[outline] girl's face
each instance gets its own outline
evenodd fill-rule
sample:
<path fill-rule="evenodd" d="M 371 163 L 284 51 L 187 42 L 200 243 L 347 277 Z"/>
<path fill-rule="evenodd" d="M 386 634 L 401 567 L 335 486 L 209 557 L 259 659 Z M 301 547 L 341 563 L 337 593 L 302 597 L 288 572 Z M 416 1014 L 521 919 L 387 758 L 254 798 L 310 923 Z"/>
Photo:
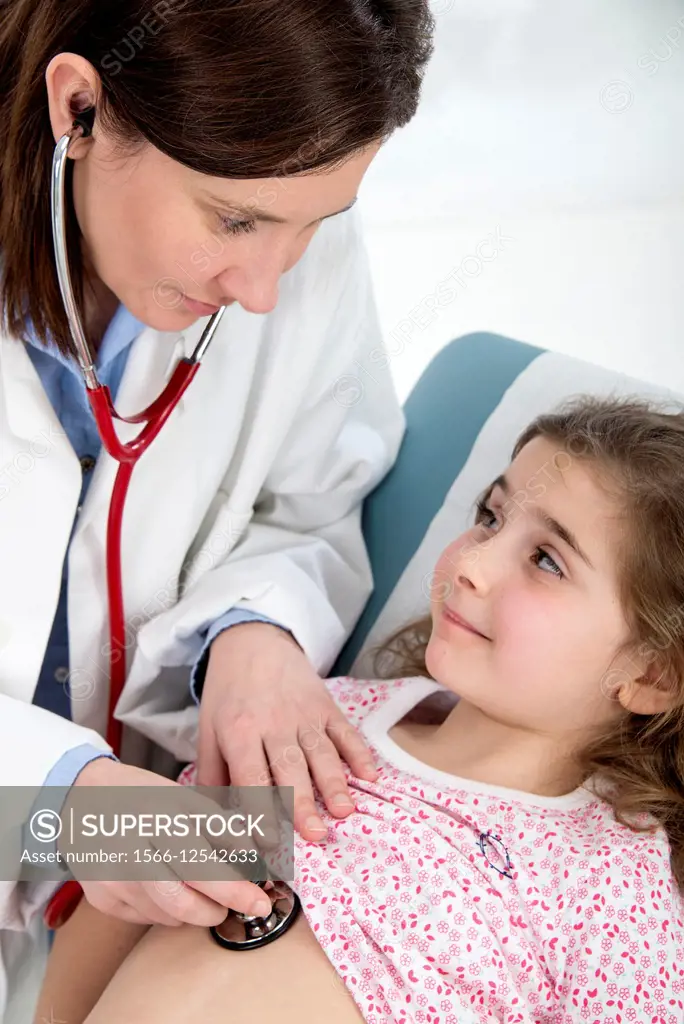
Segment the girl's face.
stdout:
<path fill-rule="evenodd" d="M 134 155 L 123 156 L 97 127 L 92 139 L 80 143 L 74 169 L 74 203 L 88 261 L 97 286 L 101 283 L 141 321 L 161 331 L 182 330 L 221 305 L 236 302 L 249 312 L 267 314 L 277 304 L 279 279 L 299 261 L 321 222 L 353 204 L 362 178 L 379 146 L 357 155 L 336 171 L 296 177 L 250 180 L 214 178 L 194 172 L 147 144 Z"/>
<path fill-rule="evenodd" d="M 539 436 L 525 446 L 493 488 L 473 527 L 446 548 L 436 566 L 431 604 L 433 628 L 426 655 L 428 670 L 436 680 L 499 722 L 561 737 L 610 723 L 623 713 L 614 695 L 620 684 L 638 675 L 628 656 L 614 657 L 617 649 L 629 636 L 618 598 L 615 544 L 620 526 L 615 517 L 617 511 L 598 487 L 584 464 Z M 479 632 L 473 633 L 451 621 L 451 612 L 464 619 Z"/>

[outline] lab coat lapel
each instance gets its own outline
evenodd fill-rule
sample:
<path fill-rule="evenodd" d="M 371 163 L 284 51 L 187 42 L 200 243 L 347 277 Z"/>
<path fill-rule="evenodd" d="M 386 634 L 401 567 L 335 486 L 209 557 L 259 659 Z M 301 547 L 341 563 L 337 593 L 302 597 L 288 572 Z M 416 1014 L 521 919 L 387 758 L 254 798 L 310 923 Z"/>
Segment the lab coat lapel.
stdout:
<path fill-rule="evenodd" d="M 81 474 L 78 460 L 45 392 L 23 343 L 3 336 L 0 340 L 0 561 L 5 579 L 12 583 L 0 588 L 0 672 L 4 693 L 26 700 L 31 699 L 58 599 L 63 559 L 71 530 L 80 488 Z"/>
<path fill-rule="evenodd" d="M 65 443 L 56 446 L 61 453 L 68 451 L 73 456 L 73 451 L 48 398 L 24 344 L 20 341 L 3 336 L 0 340 L 0 360 L 2 367 L 2 398 L 9 431 L 18 439 L 25 441 L 37 440 L 44 434 L 55 437 L 58 433 Z"/>

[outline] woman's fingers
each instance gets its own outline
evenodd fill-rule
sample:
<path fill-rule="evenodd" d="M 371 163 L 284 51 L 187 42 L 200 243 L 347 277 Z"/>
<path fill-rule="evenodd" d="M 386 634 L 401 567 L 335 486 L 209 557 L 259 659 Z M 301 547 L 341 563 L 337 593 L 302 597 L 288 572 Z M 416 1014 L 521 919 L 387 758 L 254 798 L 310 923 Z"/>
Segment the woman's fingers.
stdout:
<path fill-rule="evenodd" d="M 278 803 L 273 786 L 273 765 L 264 747 L 262 737 L 256 724 L 244 719 L 233 727 L 223 726 L 219 738 L 222 755 L 228 763 L 232 786 L 250 788 L 240 795 L 241 811 L 251 814 L 253 820 L 258 822 L 258 826 L 242 847 L 252 845 L 266 853 L 277 846 L 280 840 Z M 253 878 L 257 877 L 253 869 L 243 872 Z M 249 864 L 255 863 L 250 857 Z"/>
<path fill-rule="evenodd" d="M 197 772 L 197 784 L 204 786 L 226 786 L 230 784 L 230 773 L 222 752 L 220 738 L 216 733 L 212 719 L 206 715 L 200 715 L 198 739 Z"/>
<path fill-rule="evenodd" d="M 136 889 L 133 902 L 129 904 L 133 910 L 140 914 L 146 919 L 143 923 L 161 924 L 167 926 L 177 926 L 183 922 L 167 909 L 154 895 L 156 883 L 143 882 Z"/>
<path fill-rule="evenodd" d="M 227 882 L 211 881 L 184 881 L 170 877 L 163 882 L 151 881 L 122 883 L 83 882 L 85 897 L 93 907 L 103 913 L 137 924 L 160 924 L 171 927 L 183 923 L 207 927 L 221 923 L 231 908 L 244 914 L 266 916 L 270 911 L 270 898 L 256 885 L 248 881 Z"/>
<path fill-rule="evenodd" d="M 331 716 L 327 726 L 327 732 L 336 748 L 347 763 L 355 777 L 374 782 L 377 778 L 377 770 L 372 753 L 361 733 L 349 722 L 343 714 L 336 709 Z"/>
<path fill-rule="evenodd" d="M 216 730 L 216 739 L 220 755 L 227 765 L 232 786 L 271 786 L 271 772 L 262 741 L 261 732 L 255 719 L 250 716 L 239 716 L 233 719 L 230 715 L 224 713 L 219 718 Z"/>
<path fill-rule="evenodd" d="M 343 818 L 353 810 L 354 803 L 347 781 L 343 759 L 356 777 L 372 781 L 378 777 L 370 750 L 361 735 L 346 719 L 326 694 L 327 700 L 317 706 L 319 727 L 315 728 L 309 720 L 315 708 L 308 708 L 305 716 L 297 709 L 289 722 L 281 724 L 277 734 L 248 714 L 233 717 L 223 712 L 214 723 L 216 750 L 207 741 L 205 765 L 218 756 L 226 765 L 233 786 L 262 787 L 262 791 L 249 796 L 249 810 L 263 815 L 263 841 L 258 835 L 254 838 L 266 851 L 278 842 L 278 834 L 270 827 L 278 824 L 276 799 L 265 789 L 275 781 L 277 786 L 294 788 L 294 826 L 303 838 L 313 841 L 324 840 L 327 830 L 316 808 L 312 778 L 329 813 Z"/>
<path fill-rule="evenodd" d="M 319 815 L 316 807 L 307 758 L 295 736 L 291 741 L 286 743 L 283 739 L 272 741 L 268 751 L 276 784 L 285 787 L 291 786 L 294 790 L 294 827 L 305 840 L 320 841 L 326 837 L 327 829 Z"/>
<path fill-rule="evenodd" d="M 86 899 L 96 909 L 103 913 L 137 924 L 162 924 L 171 926 L 181 922 L 157 904 L 146 891 L 145 886 L 153 883 L 115 883 L 83 882 L 83 888 Z"/>
<path fill-rule="evenodd" d="M 201 911 L 198 903 L 193 902 L 193 914 L 195 919 L 202 912 L 203 920 L 192 919 L 188 923 L 207 925 L 216 925 L 225 919 L 228 907 L 246 915 L 267 916 L 271 911 L 271 902 L 268 896 L 254 883 L 247 881 L 229 882 L 203 881 L 201 882 L 188 882 L 187 885 L 192 887 L 190 894 L 194 900 L 203 899 L 204 905 Z"/>
<path fill-rule="evenodd" d="M 330 739 L 326 736 L 320 736 L 316 744 L 309 749 L 305 749 L 310 771 L 317 788 L 326 806 L 332 815 L 343 817 L 350 813 L 354 809 L 354 804 L 347 782 L 343 765 L 337 750 Z"/>

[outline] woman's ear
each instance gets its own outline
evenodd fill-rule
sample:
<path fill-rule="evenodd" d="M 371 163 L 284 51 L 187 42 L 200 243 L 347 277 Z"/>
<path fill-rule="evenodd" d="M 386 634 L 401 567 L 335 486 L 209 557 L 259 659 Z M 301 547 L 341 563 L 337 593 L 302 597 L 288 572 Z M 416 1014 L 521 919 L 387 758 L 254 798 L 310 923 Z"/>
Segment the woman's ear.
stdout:
<path fill-rule="evenodd" d="M 86 59 L 77 54 L 59 53 L 50 60 L 45 73 L 49 113 L 55 143 L 71 128 L 75 115 L 95 104 L 100 91 L 100 81 L 98 73 Z M 77 138 L 70 149 L 70 158 L 77 159 L 88 153 L 91 143 Z"/>
<path fill-rule="evenodd" d="M 617 699 L 625 710 L 634 714 L 643 715 L 662 714 L 672 709 L 676 702 L 676 687 L 666 679 L 664 670 L 658 671 L 658 666 L 652 664 L 643 676 L 627 680 L 621 685 L 616 695 Z"/>

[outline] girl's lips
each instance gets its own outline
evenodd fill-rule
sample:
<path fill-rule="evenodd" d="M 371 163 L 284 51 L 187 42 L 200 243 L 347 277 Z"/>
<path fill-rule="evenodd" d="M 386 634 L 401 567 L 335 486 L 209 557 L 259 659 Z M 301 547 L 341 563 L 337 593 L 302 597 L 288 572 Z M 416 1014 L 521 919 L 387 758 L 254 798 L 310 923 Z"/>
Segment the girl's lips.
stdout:
<path fill-rule="evenodd" d="M 457 626 L 464 630 L 486 639 L 487 639 L 484 635 L 477 630 L 469 623 L 445 606 L 443 609 L 443 617 L 451 624 Z"/>

